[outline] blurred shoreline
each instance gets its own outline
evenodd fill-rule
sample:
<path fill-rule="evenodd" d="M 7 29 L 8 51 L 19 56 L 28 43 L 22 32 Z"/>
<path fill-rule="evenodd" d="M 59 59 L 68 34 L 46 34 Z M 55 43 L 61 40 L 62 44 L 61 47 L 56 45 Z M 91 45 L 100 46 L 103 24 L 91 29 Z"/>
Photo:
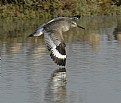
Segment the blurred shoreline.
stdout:
<path fill-rule="evenodd" d="M 13 18 L 22 19 L 45 18 L 51 18 L 61 16 L 70 16 L 74 15 L 79 14 L 82 16 L 88 16 L 110 15 L 120 15 L 121 13 L 121 4 L 120 0 L 35 0 L 37 1 L 33 0 L 1 0 L 0 3 L 0 18 Z"/>

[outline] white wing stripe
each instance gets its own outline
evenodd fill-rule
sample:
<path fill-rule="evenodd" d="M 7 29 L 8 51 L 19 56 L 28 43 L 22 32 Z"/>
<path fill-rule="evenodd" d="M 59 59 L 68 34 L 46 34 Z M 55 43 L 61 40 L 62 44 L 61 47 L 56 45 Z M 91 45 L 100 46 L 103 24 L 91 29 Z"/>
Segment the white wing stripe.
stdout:
<path fill-rule="evenodd" d="M 56 47 L 52 48 L 51 50 L 54 56 L 56 56 L 58 58 L 62 59 L 66 59 L 66 55 L 63 55 L 58 52 L 58 50 L 56 50 Z"/>

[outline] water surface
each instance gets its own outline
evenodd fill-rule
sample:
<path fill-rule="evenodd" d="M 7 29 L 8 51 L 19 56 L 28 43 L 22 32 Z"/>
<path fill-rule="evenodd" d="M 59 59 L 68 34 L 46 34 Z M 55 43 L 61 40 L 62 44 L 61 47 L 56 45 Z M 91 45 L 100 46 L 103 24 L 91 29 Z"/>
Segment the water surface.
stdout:
<path fill-rule="evenodd" d="M 43 41 L 43 36 L 38 38 L 27 38 L 27 34 L 28 36 L 37 26 L 49 20 L 28 20 L 24 21 L 18 20 L 1 20 L 0 27 L 0 54 L 2 59 L 0 62 L 0 103 L 121 103 L 121 27 L 121 21 L 119 16 L 113 17 L 103 16 L 105 17 L 87 17 L 80 19 L 79 23 L 87 29 L 83 30 L 76 28 L 73 29 L 68 32 L 64 33 L 64 38 L 66 43 L 67 57 L 67 64 L 65 68 L 58 67 L 51 59 Z"/>

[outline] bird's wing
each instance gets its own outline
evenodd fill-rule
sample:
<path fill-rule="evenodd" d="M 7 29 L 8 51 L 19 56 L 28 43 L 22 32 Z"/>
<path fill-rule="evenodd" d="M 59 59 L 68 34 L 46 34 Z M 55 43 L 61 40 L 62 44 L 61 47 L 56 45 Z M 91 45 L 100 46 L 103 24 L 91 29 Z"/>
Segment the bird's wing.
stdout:
<path fill-rule="evenodd" d="M 36 30 L 29 35 L 29 37 L 35 36 L 39 36 L 43 34 L 44 30 L 44 28 L 45 24 L 44 24 L 40 26 L 36 29 Z"/>
<path fill-rule="evenodd" d="M 45 32 L 44 35 L 45 45 L 46 43 L 47 48 L 50 52 L 50 55 L 53 60 L 56 64 L 61 66 L 65 66 L 66 62 L 66 54 L 65 47 L 65 43 L 63 42 L 62 33 L 57 31 L 52 31 L 50 32 Z"/>

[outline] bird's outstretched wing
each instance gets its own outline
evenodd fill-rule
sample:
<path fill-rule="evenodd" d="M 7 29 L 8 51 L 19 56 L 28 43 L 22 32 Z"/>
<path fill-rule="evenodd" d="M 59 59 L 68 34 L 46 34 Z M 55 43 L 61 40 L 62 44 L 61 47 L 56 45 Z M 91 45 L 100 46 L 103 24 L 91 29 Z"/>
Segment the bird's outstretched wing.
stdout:
<path fill-rule="evenodd" d="M 65 46 L 66 46 L 64 42 L 63 41 L 62 37 L 62 33 L 57 31 L 50 31 L 52 32 L 48 32 L 44 33 L 44 37 L 45 43 L 47 47 L 47 48 L 50 52 L 50 55 L 53 60 L 56 64 L 61 66 L 65 66 L 66 62 L 66 55 Z"/>

